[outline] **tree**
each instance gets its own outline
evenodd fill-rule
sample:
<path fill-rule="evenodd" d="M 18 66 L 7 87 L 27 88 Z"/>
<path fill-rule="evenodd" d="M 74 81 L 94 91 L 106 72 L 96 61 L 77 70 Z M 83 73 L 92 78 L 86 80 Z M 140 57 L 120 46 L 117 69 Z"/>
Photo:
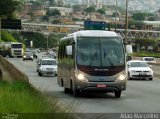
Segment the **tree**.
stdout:
<path fill-rule="evenodd" d="M 145 24 L 141 21 L 129 20 L 128 23 L 128 28 L 131 29 L 133 27 L 137 29 L 142 29 L 142 28 L 144 25 Z"/>
<path fill-rule="evenodd" d="M 31 18 L 32 22 L 35 18 L 35 16 L 33 12 L 31 10 L 28 14 Z"/>
<path fill-rule="evenodd" d="M 16 8 L 19 4 L 19 2 L 11 0 L 1 0 L 0 3 L 0 17 L 4 17 L 11 18 L 12 17 L 14 12 L 16 9 Z"/>
<path fill-rule="evenodd" d="M 80 5 L 74 5 L 73 8 L 74 13 L 75 12 L 82 11 L 82 6 Z"/>
<path fill-rule="evenodd" d="M 90 12 L 95 12 L 95 6 L 91 6 L 87 8 L 86 7 L 85 12 L 92 13 Z"/>
<path fill-rule="evenodd" d="M 6 31 L 2 31 L 2 35 L 1 33 L 2 37 L 1 35 L 3 41 L 9 42 L 8 41 L 12 42 L 16 42 L 17 41 L 10 33 Z"/>
<path fill-rule="evenodd" d="M 103 9 L 98 9 L 97 12 L 101 14 L 105 14 L 105 10 Z"/>
<path fill-rule="evenodd" d="M 52 10 L 48 10 L 46 13 L 47 16 L 60 16 L 61 14 L 59 10 L 58 9 L 54 9 Z"/>
<path fill-rule="evenodd" d="M 141 12 L 136 12 L 138 13 L 134 13 L 132 16 L 132 19 L 141 21 L 145 20 L 146 14 Z"/>
<path fill-rule="evenodd" d="M 54 0 L 49 0 L 49 4 L 52 6 L 56 6 L 56 1 Z"/>
<path fill-rule="evenodd" d="M 47 16 L 43 16 L 42 19 L 43 21 L 47 21 L 48 22 L 49 21 L 49 17 L 46 15 Z"/>
<path fill-rule="evenodd" d="M 56 24 L 60 23 L 60 20 L 58 19 L 54 19 L 52 22 L 52 24 Z"/>

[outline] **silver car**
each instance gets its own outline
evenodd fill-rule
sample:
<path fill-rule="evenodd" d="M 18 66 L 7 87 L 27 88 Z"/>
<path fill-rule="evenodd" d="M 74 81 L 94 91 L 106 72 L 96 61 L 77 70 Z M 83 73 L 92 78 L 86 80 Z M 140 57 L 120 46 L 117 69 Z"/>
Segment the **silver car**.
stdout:
<path fill-rule="evenodd" d="M 33 53 L 31 52 L 25 52 L 25 54 L 23 56 L 23 61 L 28 60 L 34 61 L 33 60 Z"/>

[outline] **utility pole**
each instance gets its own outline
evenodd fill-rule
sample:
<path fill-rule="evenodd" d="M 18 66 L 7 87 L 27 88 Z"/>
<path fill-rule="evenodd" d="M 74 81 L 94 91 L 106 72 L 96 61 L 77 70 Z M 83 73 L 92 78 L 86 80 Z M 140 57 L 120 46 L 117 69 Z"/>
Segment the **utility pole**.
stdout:
<path fill-rule="evenodd" d="M 116 1 L 116 8 L 115 21 L 115 33 L 117 30 L 117 6 L 118 8 L 117 3 L 118 5 L 117 0 Z"/>
<path fill-rule="evenodd" d="M 127 42 L 128 29 L 128 0 L 126 0 L 126 12 L 125 25 L 125 42 Z"/>
<path fill-rule="evenodd" d="M 46 43 L 47 47 L 46 45 L 47 51 L 49 47 L 48 48 L 49 44 L 48 46 L 49 41 L 48 43 L 49 38 L 49 34 L 51 33 L 45 32 L 42 34 L 44 35 L 46 39 Z"/>
<path fill-rule="evenodd" d="M 1 39 L 1 17 L 0 19 L 0 41 Z"/>

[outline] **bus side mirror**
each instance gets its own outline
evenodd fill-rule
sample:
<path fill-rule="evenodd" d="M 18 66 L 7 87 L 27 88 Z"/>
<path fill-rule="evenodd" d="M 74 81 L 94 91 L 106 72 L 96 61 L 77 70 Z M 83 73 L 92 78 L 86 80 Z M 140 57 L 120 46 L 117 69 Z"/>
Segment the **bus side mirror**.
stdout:
<path fill-rule="evenodd" d="M 133 45 L 126 45 L 126 50 L 127 54 L 132 53 L 133 53 L 132 46 Z"/>
<path fill-rule="evenodd" d="M 66 45 L 66 51 L 67 55 L 72 55 L 72 45 L 68 45 L 67 47 Z"/>

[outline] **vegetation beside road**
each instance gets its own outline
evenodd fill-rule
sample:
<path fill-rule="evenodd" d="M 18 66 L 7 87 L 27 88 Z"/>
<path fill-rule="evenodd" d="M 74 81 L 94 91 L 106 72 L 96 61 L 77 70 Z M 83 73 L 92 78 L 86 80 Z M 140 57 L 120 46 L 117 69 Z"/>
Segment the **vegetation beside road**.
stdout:
<path fill-rule="evenodd" d="M 3 113 L 18 114 L 18 118 L 37 119 L 52 119 L 72 119 L 76 118 L 74 112 L 75 108 L 74 107 L 73 101 L 72 103 L 73 105 L 70 105 L 66 110 L 65 106 L 60 103 L 59 104 L 58 98 L 54 97 L 49 97 L 48 95 L 41 92 L 37 90 L 29 84 L 30 83 L 25 80 L 27 80 L 25 76 L 16 70 L 14 70 L 15 66 L 9 69 L 9 63 L 4 61 L 4 60 L 1 56 L 0 58 L 0 68 L 1 68 L 3 72 L 3 77 L 1 81 L 0 79 L 0 112 Z M 14 77 L 11 75 L 15 75 L 13 73 L 12 71 L 17 72 Z M 3 66 L 7 64 L 7 67 Z M 9 70 L 13 70 L 10 72 L 7 70 Z M 17 78 L 19 77 L 20 79 Z"/>
<path fill-rule="evenodd" d="M 62 108 L 60 106 L 57 99 L 55 98 L 45 98 L 48 97 L 48 96 L 37 91 L 35 89 L 25 82 L 21 81 L 7 82 L 9 81 L 0 81 L 0 106 L 0 112 L 3 113 L 12 113 L 17 114 L 26 113 L 30 113 L 32 114 L 24 115 L 20 115 L 20 117 L 35 119 L 42 118 L 49 119 L 47 118 L 58 119 L 56 118 L 63 119 L 71 119 L 76 118 L 73 116 L 75 116 L 73 112 L 70 111 L 72 110 L 65 110 Z M 36 115 L 33 115 L 33 113 L 36 113 Z M 41 114 L 42 112 L 43 114 L 43 115 Z"/>
<path fill-rule="evenodd" d="M 160 53 L 148 52 L 145 51 L 141 52 L 135 52 L 129 55 L 131 55 L 135 57 L 151 57 L 160 58 Z"/>
<path fill-rule="evenodd" d="M 1 81 L 0 84 L 0 106 L 0 112 L 19 113 L 32 113 L 49 112 L 47 113 L 54 111 L 54 108 L 49 105 L 49 104 L 40 93 L 34 90 L 30 85 L 25 82 L 19 81 L 17 81 L 10 83 L 6 81 Z"/>

